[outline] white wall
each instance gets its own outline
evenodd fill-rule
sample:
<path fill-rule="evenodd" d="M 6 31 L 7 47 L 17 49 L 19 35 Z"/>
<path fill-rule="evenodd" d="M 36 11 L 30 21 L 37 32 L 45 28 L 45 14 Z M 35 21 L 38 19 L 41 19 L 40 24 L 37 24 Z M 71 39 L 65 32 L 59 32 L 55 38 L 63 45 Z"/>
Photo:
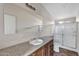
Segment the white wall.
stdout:
<path fill-rule="evenodd" d="M 74 4 L 70 3 L 43 3 L 43 7 L 44 5 L 45 7 L 52 16 L 54 19 L 60 19 L 72 17 L 79 15 L 79 4 L 77 3 L 72 3 Z"/>

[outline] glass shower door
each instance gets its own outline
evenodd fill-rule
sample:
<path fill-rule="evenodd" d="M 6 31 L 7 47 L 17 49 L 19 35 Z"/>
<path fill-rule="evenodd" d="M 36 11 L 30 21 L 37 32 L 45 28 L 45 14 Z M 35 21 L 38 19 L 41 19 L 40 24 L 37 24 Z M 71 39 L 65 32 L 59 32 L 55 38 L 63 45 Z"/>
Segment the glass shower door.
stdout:
<path fill-rule="evenodd" d="M 62 44 L 62 37 L 63 29 L 63 25 L 61 24 L 57 24 L 55 27 L 54 40 L 56 43 Z"/>
<path fill-rule="evenodd" d="M 76 23 L 66 23 L 64 24 L 63 37 L 63 45 L 68 47 L 75 48 L 76 48 Z"/>

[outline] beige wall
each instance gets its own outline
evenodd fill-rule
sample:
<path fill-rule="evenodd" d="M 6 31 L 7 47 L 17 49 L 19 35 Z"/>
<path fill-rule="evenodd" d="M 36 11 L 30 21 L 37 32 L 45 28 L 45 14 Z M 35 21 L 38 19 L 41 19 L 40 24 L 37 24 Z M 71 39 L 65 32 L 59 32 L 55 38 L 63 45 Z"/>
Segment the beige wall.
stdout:
<path fill-rule="evenodd" d="M 43 4 L 37 3 L 33 4 L 34 3 L 30 4 L 37 8 L 36 14 L 37 13 L 42 16 L 43 20 L 43 24 L 45 25 L 50 24 L 54 21 L 51 20 L 53 20 L 51 15 L 49 13 L 44 6 L 41 5 Z"/>
<path fill-rule="evenodd" d="M 28 11 L 17 6 L 12 4 L 6 4 L 8 5 L 4 5 L 4 9 L 4 13 L 16 16 L 17 20 L 16 19 L 17 23 L 16 21 L 17 25 L 17 28 L 15 29 L 20 30 L 27 27 L 32 26 L 38 25 L 42 24 L 42 20 L 39 18 L 29 13 Z M 0 49 L 3 48 L 7 47 L 20 43 L 24 42 L 31 39 L 35 37 L 34 34 L 29 33 L 25 34 L 27 33 L 18 33 L 10 35 L 1 35 L 4 34 L 3 31 L 3 6 L 1 3 L 0 5 Z"/>
<path fill-rule="evenodd" d="M 0 4 L 0 34 L 3 34 L 3 4 Z"/>
<path fill-rule="evenodd" d="M 42 20 L 39 18 L 35 16 L 30 14 L 27 10 L 21 8 L 15 5 L 9 4 L 11 5 L 8 4 L 6 5 L 5 5 L 4 9 L 4 13 L 11 14 L 11 15 L 15 15 L 17 19 L 16 22 L 17 20 L 17 30 L 20 30 L 27 27 L 38 25 L 42 24 Z"/>
<path fill-rule="evenodd" d="M 41 5 L 40 9 L 41 7 L 41 14 L 43 18 L 43 23 L 44 25 L 51 24 L 52 24 L 53 20 L 52 16 L 50 14 L 45 7 L 40 4 Z"/>
<path fill-rule="evenodd" d="M 39 15 L 40 18 L 42 18 L 43 22 L 44 25 L 52 23 L 52 19 L 53 21 L 52 17 L 46 9 L 47 8 L 43 8 L 45 7 L 41 4 L 39 3 L 30 3 L 32 6 L 36 8 L 36 11 L 31 10 L 25 6 L 26 5 L 22 3 L 18 4 L 17 3 L 15 4 L 23 8 L 28 10 L 29 12 L 30 10 L 30 13 L 36 16 L 35 13 L 38 15 Z"/>
<path fill-rule="evenodd" d="M 13 4 L 7 4 L 7 5 L 4 5 L 4 13 L 8 14 L 15 15 L 17 19 L 17 20 L 16 20 L 17 22 L 16 23 L 17 23 L 17 28 L 16 28 L 18 32 L 20 30 L 24 28 L 25 28 L 30 26 L 39 25 L 42 24 L 43 19 L 45 22 L 43 22 L 44 24 L 47 24 L 47 23 L 45 23 L 45 22 L 48 22 L 48 20 L 50 20 L 50 17 L 48 16 L 49 15 L 48 12 L 46 13 L 46 11 L 43 9 L 43 7 L 41 7 L 41 5 L 38 4 L 37 6 L 38 7 L 38 9 L 41 9 L 36 12 L 37 14 L 35 14 L 34 13 L 32 14 L 32 12 L 30 12 L 28 10 L 19 7 L 20 7 Z M 37 36 L 31 35 L 30 33 L 25 34 L 25 33 L 18 33 L 18 34 L 14 34 L 14 35 L 1 35 L 1 34 L 4 34 L 3 31 L 5 29 L 3 28 L 3 5 L 2 4 L 0 4 L 0 50 L 1 48 L 9 47 L 9 46 L 15 45 L 15 44 L 21 43 L 31 39 Z M 38 5 L 40 6 L 38 7 Z M 38 16 L 37 14 L 39 14 Z M 39 15 L 41 15 L 39 16 Z M 41 17 L 40 17 L 41 16 Z M 27 35 L 28 34 L 28 35 Z M 27 39 L 26 39 L 27 38 Z"/>

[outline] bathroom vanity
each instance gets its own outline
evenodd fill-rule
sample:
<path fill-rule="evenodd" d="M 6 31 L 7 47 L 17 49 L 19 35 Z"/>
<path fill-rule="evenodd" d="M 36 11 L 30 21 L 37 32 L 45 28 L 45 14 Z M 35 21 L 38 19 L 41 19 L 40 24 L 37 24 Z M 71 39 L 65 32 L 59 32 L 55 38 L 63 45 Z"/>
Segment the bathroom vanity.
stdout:
<path fill-rule="evenodd" d="M 50 41 L 44 45 L 43 46 L 32 53 L 31 56 L 53 56 L 53 40 Z"/>
<path fill-rule="evenodd" d="M 39 45 L 33 45 L 29 43 L 29 41 L 18 44 L 13 46 L 1 49 L 0 50 L 0 56 L 52 56 L 53 54 L 53 36 L 43 36 L 45 37 L 41 37 L 39 38 L 43 40 L 43 43 Z M 26 39 L 27 39 L 27 38 L 26 37 Z"/>

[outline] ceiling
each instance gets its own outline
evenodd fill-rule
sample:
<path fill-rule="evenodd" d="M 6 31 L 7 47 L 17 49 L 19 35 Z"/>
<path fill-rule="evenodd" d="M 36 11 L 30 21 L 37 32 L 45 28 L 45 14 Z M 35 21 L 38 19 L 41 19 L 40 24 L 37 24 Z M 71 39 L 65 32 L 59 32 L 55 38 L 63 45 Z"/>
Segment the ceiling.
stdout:
<path fill-rule="evenodd" d="M 46 8 L 48 12 L 52 15 L 53 19 L 59 19 L 71 17 L 79 16 L 79 3 L 43 3 L 42 5 Z"/>

